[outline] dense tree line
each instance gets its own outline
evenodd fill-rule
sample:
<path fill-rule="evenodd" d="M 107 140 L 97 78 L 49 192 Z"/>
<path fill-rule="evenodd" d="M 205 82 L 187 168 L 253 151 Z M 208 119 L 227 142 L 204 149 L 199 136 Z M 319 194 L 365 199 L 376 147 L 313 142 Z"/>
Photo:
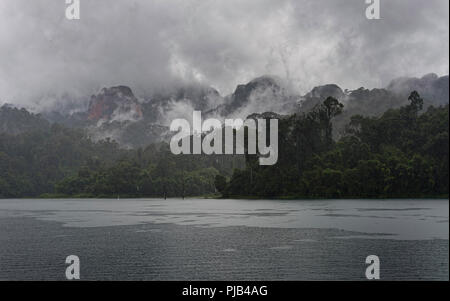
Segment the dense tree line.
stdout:
<path fill-rule="evenodd" d="M 417 92 L 412 92 L 409 98 L 410 104 L 401 108 L 389 110 L 379 117 L 353 116 L 344 136 L 337 143 L 332 140 L 332 119 L 341 113 L 343 105 L 331 96 L 308 113 L 280 118 L 279 124 L 279 160 L 275 166 L 259 166 L 256 156 L 246 156 L 246 169 L 236 170 L 228 181 L 221 174 L 215 178 L 216 187 L 226 197 L 310 197 L 323 198 L 360 197 L 407 197 L 440 196 L 448 195 L 449 135 L 448 106 L 436 108 L 431 106 L 423 113 L 423 101 Z"/>
<path fill-rule="evenodd" d="M 130 153 L 127 157 L 119 160 L 114 164 L 107 165 L 97 161 L 81 168 L 77 174 L 66 178 L 56 185 L 56 192 L 67 195 L 118 197 L 167 197 L 198 196 L 215 193 L 214 179 L 216 175 L 223 174 L 230 176 L 233 169 L 243 167 L 243 158 L 238 156 L 209 156 L 203 155 L 177 156 L 172 154 L 167 144 L 152 145 L 144 149 L 139 149 Z"/>
<path fill-rule="evenodd" d="M 11 134 L 0 133 L 0 197 L 26 197 L 37 196 L 41 194 L 54 192 L 54 186 L 65 177 L 78 170 L 83 165 L 95 159 L 110 164 L 126 154 L 125 150 L 120 150 L 117 144 L 109 140 L 102 141 L 95 143 L 88 139 L 83 131 L 65 128 L 55 124 L 54 125 L 15 135 Z"/>
<path fill-rule="evenodd" d="M 38 114 L 29 113 L 25 108 L 19 109 L 11 106 L 11 105 L 6 104 L 0 107 L 0 133 L 18 134 L 29 131 L 35 131 L 38 129 L 47 129 L 50 127 L 50 123 Z"/>
<path fill-rule="evenodd" d="M 117 143 L 109 139 L 95 142 L 89 139 L 86 132 L 80 129 L 70 129 L 57 124 L 44 124 L 45 126 L 18 134 L 0 133 L 0 198 L 36 197 L 44 194 L 48 196 L 114 197 L 121 196 L 151 197 L 156 196 L 198 196 L 215 192 L 214 179 L 219 173 L 230 177 L 234 168 L 243 168 L 244 160 L 242 156 L 208 156 L 204 155 L 186 156 L 176 156 L 171 153 L 167 144 L 157 144 L 133 150 L 121 149 Z M 37 115 L 29 114 L 29 118 L 36 119 Z"/>
<path fill-rule="evenodd" d="M 414 91 L 409 98 L 410 104 L 401 108 L 389 110 L 379 117 L 352 116 L 345 133 L 338 141 L 333 140 L 333 119 L 343 112 L 343 105 L 336 99 L 330 97 L 306 113 L 283 116 L 268 114 L 279 118 L 279 153 L 277 165 L 260 167 L 257 155 L 234 156 L 216 155 L 173 155 L 165 143 L 151 145 L 145 148 L 126 150 L 110 139 L 97 142 L 91 141 L 83 130 L 66 128 L 57 124 L 52 125 L 41 121 L 39 117 L 22 110 L 11 111 L 24 122 L 31 118 L 33 126 L 14 133 L 0 133 L 0 198 L 35 197 L 40 195 L 98 197 L 149 197 L 198 196 L 219 192 L 225 197 L 296 197 L 300 198 L 389 197 L 448 196 L 448 126 L 448 106 L 423 110 L 423 99 Z"/>

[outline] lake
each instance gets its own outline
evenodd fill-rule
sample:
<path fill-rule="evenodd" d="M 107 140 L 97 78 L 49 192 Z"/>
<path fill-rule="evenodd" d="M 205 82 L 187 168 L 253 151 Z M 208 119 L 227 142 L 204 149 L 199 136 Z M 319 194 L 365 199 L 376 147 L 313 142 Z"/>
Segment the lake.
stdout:
<path fill-rule="evenodd" d="M 81 279 L 86 280 L 365 280 L 366 260 L 367 255 L 377 255 L 380 260 L 380 276 L 382 280 L 449 280 L 449 200 L 290 200 L 160 199 L 2 199 L 0 203 L 0 280 L 65 280 L 65 257 L 74 254 L 81 259 Z"/>

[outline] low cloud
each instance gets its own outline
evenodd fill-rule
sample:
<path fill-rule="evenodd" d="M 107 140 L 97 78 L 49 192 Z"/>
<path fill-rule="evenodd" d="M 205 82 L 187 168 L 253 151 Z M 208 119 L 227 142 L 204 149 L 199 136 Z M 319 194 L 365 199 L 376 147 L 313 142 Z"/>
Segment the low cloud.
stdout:
<path fill-rule="evenodd" d="M 81 101 L 104 86 L 127 85 L 139 96 L 178 85 L 195 82 L 213 86 L 224 95 L 230 93 L 238 83 L 245 83 L 258 76 L 265 74 L 277 75 L 301 92 L 305 92 L 315 85 L 327 83 L 336 83 L 344 88 L 379 87 L 398 76 L 419 76 L 431 72 L 448 75 L 449 2 L 445 0 L 381 0 L 381 20 L 367 20 L 364 13 L 366 5 L 364 0 L 211 0 L 207 1 L 195 0 L 81 0 L 81 21 L 67 21 L 64 16 L 65 0 L 1 0 L 0 8 L 0 103 L 7 102 L 38 109 L 51 106 L 67 98 Z"/>

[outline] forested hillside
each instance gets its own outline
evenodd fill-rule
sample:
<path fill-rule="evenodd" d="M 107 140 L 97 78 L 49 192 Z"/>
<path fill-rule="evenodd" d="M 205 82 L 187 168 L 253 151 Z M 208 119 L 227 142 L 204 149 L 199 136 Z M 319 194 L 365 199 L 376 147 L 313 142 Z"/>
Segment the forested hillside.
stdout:
<path fill-rule="evenodd" d="M 89 139 L 85 130 L 69 128 L 56 124 L 51 125 L 39 116 L 23 110 L 11 109 L 14 116 L 20 113 L 22 128 L 29 128 L 16 133 L 0 133 L 0 198 L 36 197 L 45 194 L 64 196 L 80 196 L 87 197 L 102 196 L 106 197 L 129 196 L 197 196 L 215 192 L 214 177 L 219 174 L 230 176 L 234 168 L 244 168 L 244 156 L 173 156 L 167 144 L 162 143 L 132 150 L 120 148 L 116 142 L 109 139 L 94 142 Z"/>
<path fill-rule="evenodd" d="M 409 105 L 387 111 L 379 117 L 353 116 L 346 128 L 345 135 L 336 142 L 333 138 L 333 120 L 344 111 L 344 105 L 331 96 L 307 112 L 287 115 L 266 114 L 279 117 L 279 156 L 277 164 L 270 166 L 260 166 L 257 155 L 226 156 L 222 155 L 173 155 L 166 143 L 153 144 L 145 148 L 123 149 L 115 142 L 109 139 L 94 142 L 89 139 L 85 130 L 69 128 L 47 122 L 40 117 L 22 110 L 8 111 L 20 117 L 21 131 L 0 134 L 0 198 L 48 196 L 116 197 L 173 197 L 206 195 L 219 191 L 223 197 L 276 197 L 325 198 L 419 197 L 432 196 L 440 197 L 448 195 L 448 126 L 448 106 L 423 108 L 423 100 L 416 91 L 409 96 Z M 8 118 L 8 125 L 14 121 Z"/>
<path fill-rule="evenodd" d="M 338 142 L 332 141 L 332 119 L 342 113 L 342 105 L 335 99 L 331 97 L 308 113 L 300 115 L 293 115 L 280 120 L 279 143 L 279 160 L 275 166 L 259 166 L 256 156 L 247 156 L 246 166 L 245 170 L 236 170 L 229 181 L 219 175 L 216 179 L 217 186 L 225 197 L 287 197 L 339 198 L 344 197 L 407 197 L 440 196 L 448 195 L 449 131 L 448 107 L 430 107 L 423 113 L 423 100 L 417 92 L 413 92 L 409 97 L 410 104 L 401 108 L 388 110 L 380 117 L 353 116 L 344 136 Z"/>
<path fill-rule="evenodd" d="M 90 165 L 94 162 L 100 161 L 106 164 L 114 162 L 121 156 L 125 155 L 126 151 L 118 149 L 117 144 L 108 140 L 95 143 L 87 139 L 83 131 L 70 129 L 55 124 L 44 129 L 38 129 L 16 135 L 0 133 L 0 197 L 18 197 L 37 196 L 43 193 L 53 192 L 55 184 L 66 176 L 76 171 L 83 165 Z"/>

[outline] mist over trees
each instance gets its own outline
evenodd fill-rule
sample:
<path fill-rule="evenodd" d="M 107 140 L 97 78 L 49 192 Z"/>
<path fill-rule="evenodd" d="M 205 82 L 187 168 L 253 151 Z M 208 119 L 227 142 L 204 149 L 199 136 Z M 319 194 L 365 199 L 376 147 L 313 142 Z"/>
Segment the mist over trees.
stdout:
<path fill-rule="evenodd" d="M 345 128 L 345 133 L 337 142 L 334 136 L 333 120 L 343 114 L 344 106 L 337 98 L 329 97 L 314 106 L 311 110 L 290 115 L 262 114 L 268 118 L 279 117 L 279 153 L 277 165 L 261 166 L 258 162 L 258 155 L 173 155 L 166 143 L 159 143 L 136 149 L 124 149 L 111 139 L 91 141 L 84 129 L 70 128 L 47 122 L 38 115 L 12 108 L 1 108 L 2 123 L 11 126 L 15 123 L 22 127 L 15 133 L 0 133 L 0 198 L 10 198 L 46 196 L 109 197 L 173 197 L 211 195 L 218 192 L 222 197 L 299 198 L 336 198 L 351 197 L 360 198 L 387 197 L 440 197 L 448 195 L 448 105 L 424 108 L 421 96 L 415 90 L 408 98 L 409 104 L 396 109 L 390 109 L 378 117 L 355 115 L 351 117 Z"/>
<path fill-rule="evenodd" d="M 243 156 L 210 156 L 202 155 L 185 157 L 172 155 L 167 144 L 154 144 L 147 147 L 133 150 L 121 149 L 116 142 L 108 139 L 96 142 L 90 141 L 82 130 L 70 129 L 55 124 L 50 127 L 16 135 L 0 134 L 0 197 L 5 198 L 35 197 L 45 194 L 64 196 L 92 197 L 97 196 L 109 197 L 126 196 L 132 197 L 181 196 L 199 196 L 214 192 L 214 177 L 219 173 L 229 176 L 234 168 L 242 168 L 244 161 Z"/>
<path fill-rule="evenodd" d="M 330 139 L 332 129 L 331 120 L 342 112 L 342 105 L 335 99 L 330 97 L 311 111 L 300 115 L 293 115 L 280 120 L 279 147 L 279 162 L 273 166 L 260 166 L 252 155 L 247 157 L 245 170 L 236 170 L 226 185 L 217 186 L 224 197 L 252 196 L 267 197 L 340 198 L 344 197 L 365 198 L 380 198 L 440 196 L 448 195 L 448 140 L 448 106 L 436 108 L 431 106 L 422 114 L 423 100 L 415 90 L 409 97 L 410 104 L 397 109 L 390 109 L 379 117 L 353 116 L 347 127 L 346 135 L 336 142 Z"/>

